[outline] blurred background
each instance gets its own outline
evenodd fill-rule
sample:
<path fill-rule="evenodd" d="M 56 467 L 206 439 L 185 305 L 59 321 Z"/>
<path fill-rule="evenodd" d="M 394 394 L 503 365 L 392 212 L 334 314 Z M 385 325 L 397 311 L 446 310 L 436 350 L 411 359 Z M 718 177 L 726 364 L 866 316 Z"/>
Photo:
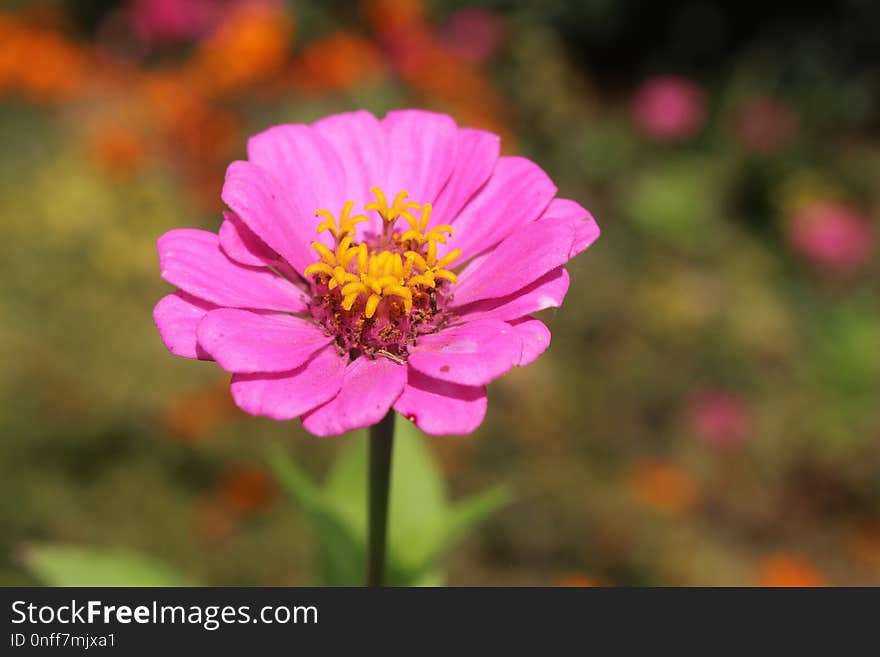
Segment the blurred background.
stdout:
<path fill-rule="evenodd" d="M 154 239 L 171 227 L 219 227 L 221 183 L 227 162 L 244 156 L 246 137 L 278 122 L 308 121 L 342 110 L 424 106 L 502 135 L 504 151 L 526 155 L 548 170 L 561 192 L 592 210 L 604 233 L 570 268 L 573 283 L 564 307 L 547 315 L 554 345 L 539 361 L 492 384 L 487 420 L 473 436 L 427 441 L 455 500 L 506 483 L 513 497 L 445 560 L 446 582 L 463 585 L 880 585 L 880 269 L 876 255 L 880 199 L 880 4 L 864 0 L 823 4 L 821 11 L 782 1 L 754 11 L 694 0 L 649 4 L 630 0 L 464 2 L 455 0 L 175 0 L 5 1 L 0 22 L 0 585 L 38 583 L 26 566 L 29 545 L 48 543 L 134 551 L 158 560 L 195 581 L 216 585 L 314 585 L 317 538 L 303 510 L 285 495 L 266 463 L 266 450 L 278 449 L 319 481 L 351 438 L 316 439 L 293 423 L 250 418 L 231 403 L 227 377 L 215 365 L 178 359 L 166 353 L 151 319 L 152 306 L 170 288 L 159 279 Z"/>

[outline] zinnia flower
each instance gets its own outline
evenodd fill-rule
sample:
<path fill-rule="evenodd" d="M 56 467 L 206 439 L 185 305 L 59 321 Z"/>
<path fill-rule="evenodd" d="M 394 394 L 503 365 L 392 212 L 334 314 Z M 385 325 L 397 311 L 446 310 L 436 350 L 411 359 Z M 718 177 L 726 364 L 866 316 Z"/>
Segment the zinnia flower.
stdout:
<path fill-rule="evenodd" d="M 870 220 L 856 210 L 845 205 L 835 202 L 817 201 L 806 206 L 793 216 L 788 225 L 788 238 L 793 247 L 817 266 L 836 273 L 846 274 L 855 271 L 870 258 L 874 247 L 874 235 Z"/>
<path fill-rule="evenodd" d="M 476 64 L 480 64 L 490 59 L 500 47 L 504 39 L 505 27 L 502 19 L 490 10 L 482 8 L 469 7 L 458 10 L 449 17 L 442 31 L 443 42 L 457 55 L 466 61 Z"/>
<path fill-rule="evenodd" d="M 632 115 L 638 128 L 649 137 L 662 142 L 676 142 L 689 138 L 701 130 L 706 118 L 706 99 L 703 90 L 695 83 L 682 77 L 668 75 L 653 77 L 644 82 L 637 90 L 632 102 Z"/>
<path fill-rule="evenodd" d="M 207 31 L 215 19 L 220 9 L 219 0 L 189 0 L 183 3 L 176 0 L 132 0 L 129 5 L 127 17 L 134 35 L 143 43 L 156 44 L 190 41 L 200 36 Z"/>
<path fill-rule="evenodd" d="M 723 448 L 738 446 L 748 438 L 752 430 L 752 417 L 746 401 L 736 395 L 722 390 L 709 389 L 700 391 L 691 398 L 688 407 L 687 419 L 690 430 L 700 439 L 710 444 Z"/>
<path fill-rule="evenodd" d="M 771 97 L 756 97 L 747 100 L 738 110 L 735 125 L 736 133 L 743 145 L 748 149 L 755 152 L 765 154 L 771 153 L 788 144 L 794 136 L 798 125 L 798 120 L 797 116 L 790 107 L 782 102 Z"/>
<path fill-rule="evenodd" d="M 573 200 L 555 198 L 557 188 L 537 165 L 521 157 L 499 157 L 499 138 L 483 131 L 458 127 L 449 116 L 414 110 L 391 112 L 381 122 L 365 111 L 330 116 L 311 125 L 284 125 L 271 128 L 248 141 L 248 160 L 230 164 L 221 196 L 229 208 L 218 234 L 194 229 L 172 230 L 157 240 L 162 277 L 180 289 L 157 303 L 153 317 L 170 352 L 189 358 L 212 359 L 232 374 L 231 391 L 236 403 L 248 413 L 284 420 L 300 417 L 306 430 L 318 435 L 333 435 L 379 422 L 392 407 L 430 434 L 465 434 L 479 427 L 486 410 L 486 384 L 515 367 L 530 364 L 549 346 L 550 332 L 532 313 L 561 304 L 570 280 L 562 265 L 597 239 L 600 231 L 588 212 Z"/>

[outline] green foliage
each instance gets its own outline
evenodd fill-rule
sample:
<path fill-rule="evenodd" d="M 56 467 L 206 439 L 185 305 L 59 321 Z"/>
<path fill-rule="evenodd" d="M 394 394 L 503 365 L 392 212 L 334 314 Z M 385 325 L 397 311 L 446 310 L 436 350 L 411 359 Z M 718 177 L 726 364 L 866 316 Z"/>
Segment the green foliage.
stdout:
<path fill-rule="evenodd" d="M 441 474 L 435 466 L 426 444 L 426 437 L 411 423 L 398 416 L 392 466 L 388 538 L 388 584 L 401 586 L 438 585 L 444 581 L 439 569 L 440 560 L 448 549 L 484 519 L 508 503 L 510 496 L 505 488 L 498 487 L 463 501 L 450 504 Z M 323 486 L 318 486 L 296 465 L 279 450 L 271 455 L 270 462 L 281 484 L 307 514 L 317 535 L 319 572 L 323 584 L 335 586 L 360 585 L 365 579 L 366 513 L 368 448 L 366 432 L 356 432 L 347 438 L 348 444 L 333 466 Z"/>
<path fill-rule="evenodd" d="M 713 163 L 701 157 L 667 158 L 662 168 L 656 168 L 642 174 L 633 181 L 630 193 L 625 197 L 624 208 L 633 221 L 653 238 L 666 239 L 685 246 L 699 245 L 712 230 L 717 230 L 717 211 L 720 189 Z"/>
<path fill-rule="evenodd" d="M 78 547 L 56 544 L 30 545 L 22 551 L 22 561 L 25 567 L 36 579 L 49 586 L 74 587 L 81 586 L 100 587 L 176 587 L 193 585 L 183 577 L 164 564 L 151 558 L 129 551 Z"/>

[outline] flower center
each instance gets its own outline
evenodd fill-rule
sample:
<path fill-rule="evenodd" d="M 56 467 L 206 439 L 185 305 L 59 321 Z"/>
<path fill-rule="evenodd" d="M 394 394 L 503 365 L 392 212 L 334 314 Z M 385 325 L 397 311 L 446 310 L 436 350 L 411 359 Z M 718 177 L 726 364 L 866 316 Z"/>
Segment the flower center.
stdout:
<path fill-rule="evenodd" d="M 318 234 L 327 231 L 334 237 L 334 249 L 320 242 L 311 243 L 320 258 L 304 270 L 305 276 L 313 279 L 315 290 L 312 312 L 315 319 L 335 335 L 340 348 L 355 357 L 362 353 L 383 355 L 399 360 L 406 359 L 408 346 L 418 335 L 437 330 L 444 320 L 444 309 L 449 296 L 448 288 L 457 281 L 457 275 L 447 268 L 460 257 L 461 251 L 456 248 L 438 259 L 438 243 L 445 243 L 454 230 L 447 224 L 429 228 L 432 205 L 408 201 L 409 192 L 399 191 L 389 206 L 388 198 L 380 188 L 372 187 L 375 200 L 365 205 L 365 211 L 374 210 L 382 220 L 379 233 L 365 231 L 358 243 L 355 225 L 369 221 L 365 214 L 351 215 L 355 201 L 346 202 L 337 218 L 327 209 L 318 209 L 315 214 L 324 220 L 317 227 Z M 403 224 L 398 230 L 399 219 Z"/>

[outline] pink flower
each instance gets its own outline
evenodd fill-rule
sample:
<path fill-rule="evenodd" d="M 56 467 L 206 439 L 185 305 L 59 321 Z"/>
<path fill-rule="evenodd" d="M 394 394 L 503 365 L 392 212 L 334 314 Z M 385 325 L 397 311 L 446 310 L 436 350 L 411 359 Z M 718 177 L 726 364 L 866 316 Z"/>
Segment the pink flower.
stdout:
<path fill-rule="evenodd" d="M 504 38 L 505 27 L 501 18 L 487 9 L 470 7 L 458 10 L 450 16 L 443 29 L 443 43 L 463 60 L 478 64 L 488 60 L 500 47 Z"/>
<path fill-rule="evenodd" d="M 128 21 L 135 36 L 144 43 L 153 44 L 180 42 L 194 40 L 208 30 L 215 19 L 220 5 L 219 0 L 132 0 L 128 8 Z"/>
<path fill-rule="evenodd" d="M 788 237 L 793 247 L 816 265 L 822 268 L 839 273 L 848 273 L 854 271 L 864 264 L 873 252 L 874 244 L 874 234 L 869 220 L 857 211 L 839 203 L 829 202 L 816 202 L 799 211 L 791 220 L 788 227 Z"/>
<path fill-rule="evenodd" d="M 195 41 L 215 28 L 226 17 L 245 5 L 265 6 L 274 8 L 279 4 L 279 0 L 130 0 L 125 16 L 132 32 L 137 39 L 143 43 L 152 46 Z"/>
<path fill-rule="evenodd" d="M 676 76 L 657 76 L 647 80 L 637 90 L 632 103 L 632 115 L 639 129 L 648 136 L 659 141 L 668 142 L 680 141 L 696 134 L 704 125 L 706 114 L 706 100 L 702 89 L 692 81 Z"/>
<path fill-rule="evenodd" d="M 689 428 L 699 439 L 718 447 L 735 447 L 747 439 L 752 429 L 751 415 L 745 401 L 733 394 L 719 390 L 705 390 L 694 395 L 689 401 L 687 411 L 687 420 Z"/>
<path fill-rule="evenodd" d="M 483 131 L 458 127 L 449 116 L 416 110 L 390 112 L 381 122 L 365 111 L 330 116 L 311 125 L 284 125 L 271 128 L 248 141 L 248 160 L 231 163 L 221 197 L 229 208 L 218 234 L 192 229 L 171 230 L 157 241 L 162 277 L 180 289 L 157 303 L 153 317 L 170 352 L 189 358 L 212 359 L 232 374 L 232 398 L 246 412 L 282 420 L 300 417 L 308 432 L 330 436 L 378 422 L 392 407 L 430 434 L 466 434 L 478 428 L 486 411 L 486 384 L 510 370 L 533 362 L 550 344 L 549 329 L 531 313 L 561 304 L 570 282 L 563 265 L 597 238 L 600 231 L 589 213 L 576 202 L 555 197 L 557 189 L 541 168 L 523 157 L 499 157 L 499 137 Z"/>
<path fill-rule="evenodd" d="M 798 122 L 797 117 L 789 107 L 776 99 L 769 97 L 758 97 L 747 100 L 738 111 L 736 119 L 736 132 L 744 146 L 750 150 L 760 153 L 770 153 L 784 146 L 790 142 L 796 131 Z"/>

